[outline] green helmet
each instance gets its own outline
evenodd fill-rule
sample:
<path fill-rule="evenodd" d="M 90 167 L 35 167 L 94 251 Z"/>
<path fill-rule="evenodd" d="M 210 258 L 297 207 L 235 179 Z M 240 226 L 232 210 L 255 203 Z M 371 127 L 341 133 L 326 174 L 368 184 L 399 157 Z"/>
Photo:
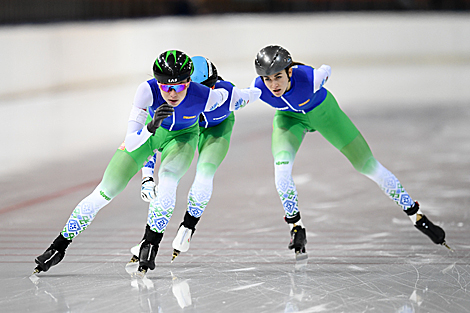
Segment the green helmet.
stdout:
<path fill-rule="evenodd" d="M 176 83 L 183 81 L 190 77 L 193 71 L 193 64 L 190 58 L 183 52 L 176 50 L 170 50 L 160 54 L 158 58 L 154 61 L 153 68 L 154 76 L 158 82 L 163 84 Z"/>

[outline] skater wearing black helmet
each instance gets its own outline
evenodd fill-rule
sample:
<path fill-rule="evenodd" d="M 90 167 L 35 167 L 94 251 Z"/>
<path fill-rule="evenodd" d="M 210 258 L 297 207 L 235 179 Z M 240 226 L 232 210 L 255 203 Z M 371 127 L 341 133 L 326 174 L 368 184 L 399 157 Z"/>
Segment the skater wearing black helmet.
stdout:
<path fill-rule="evenodd" d="M 119 147 L 107 167 L 101 182 L 92 193 L 82 200 L 73 211 L 64 228 L 46 251 L 35 259 L 37 265 L 35 272 L 47 271 L 63 259 L 65 251 L 74 238 L 87 228 L 100 210 L 124 189 L 129 181 L 158 150 L 163 154 L 159 174 L 159 195 L 162 196 L 149 211 L 144 240 L 140 252 L 140 268 L 143 273 L 155 267 L 154 259 L 165 228 L 172 214 L 174 208 L 176 189 L 179 181 L 188 169 L 193 159 L 198 139 L 198 119 L 201 112 L 214 110 L 227 99 L 228 92 L 224 90 L 214 90 L 196 83 L 191 83 L 190 77 L 193 72 L 193 63 L 185 53 L 175 50 L 162 52 L 153 64 L 154 78 L 140 84 L 136 92 L 130 114 L 125 142 Z M 149 122 L 146 124 L 149 115 Z"/>
<path fill-rule="evenodd" d="M 331 75 L 331 68 L 326 64 L 317 69 L 294 61 L 286 49 L 277 45 L 271 45 L 261 49 L 255 59 L 255 68 L 258 75 L 253 84 L 262 90 L 261 100 L 265 102 L 277 110 L 273 119 L 272 149 L 275 171 L 275 184 L 285 212 L 285 220 L 291 228 L 291 240 L 287 248 L 295 250 L 298 259 L 306 259 L 305 246 L 307 242 L 306 231 L 301 219 L 297 201 L 297 191 L 292 176 L 292 168 L 296 154 L 306 133 L 317 131 L 344 155 L 345 155 L 357 171 L 375 181 L 389 198 L 402 208 L 409 217 L 415 227 L 429 237 L 434 243 L 447 246 L 445 240 L 445 231 L 440 227 L 435 225 L 423 214 L 417 201 L 413 201 L 398 179 L 375 159 L 367 143 L 356 127 L 340 108 L 332 94 L 323 87 Z"/>

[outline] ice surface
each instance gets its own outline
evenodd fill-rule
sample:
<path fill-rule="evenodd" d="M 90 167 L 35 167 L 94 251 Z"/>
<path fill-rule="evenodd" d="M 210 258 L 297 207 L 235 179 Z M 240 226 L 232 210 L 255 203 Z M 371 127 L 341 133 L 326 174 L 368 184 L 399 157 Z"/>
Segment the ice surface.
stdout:
<path fill-rule="evenodd" d="M 61 230 L 75 205 L 96 186 L 110 158 L 123 139 L 127 116 L 123 118 L 124 127 L 110 141 L 107 134 L 102 149 L 94 144 L 78 153 L 35 163 L 35 153 L 56 155 L 50 143 L 43 152 L 37 143 L 31 143 L 32 150 L 26 149 L 28 136 L 18 137 L 14 143 L 22 145 L 20 154 L 13 156 L 17 162 L 28 162 L 27 166 L 14 168 L 13 175 L 3 175 L 0 181 L 2 202 L 0 206 L 0 307 L 2 312 L 360 312 L 421 312 L 452 313 L 469 312 L 470 305 L 469 190 L 470 109 L 466 106 L 453 106 L 446 103 L 428 103 L 416 108 L 390 105 L 385 100 L 374 109 L 357 111 L 350 107 L 347 112 L 366 138 L 378 160 L 398 177 L 412 197 L 419 200 L 424 213 L 447 231 L 447 241 L 455 252 L 434 244 L 412 226 L 408 217 L 371 181 L 356 172 L 343 156 L 318 134 L 307 134 L 296 159 L 294 174 L 298 182 L 299 202 L 308 238 L 308 264 L 298 267 L 293 252 L 287 249 L 290 236 L 275 189 L 270 146 L 272 111 L 261 108 L 260 102 L 252 112 L 248 106 L 236 114 L 236 122 L 229 153 L 216 174 L 213 195 L 192 239 L 190 248 L 171 263 L 172 250 L 171 243 L 184 214 L 187 193 L 194 176 L 194 163 L 180 183 L 177 196 L 177 207 L 162 242 L 157 258 L 157 268 L 142 279 L 131 278 L 124 267 L 131 257 L 129 249 L 139 242 L 144 232 L 148 205 L 140 199 L 140 177 L 133 179 L 122 194 L 100 212 L 92 225 L 71 244 L 63 261 L 47 272 L 31 276 L 35 257 L 44 251 Z M 59 148 L 69 137 L 65 134 L 55 137 L 41 120 L 28 117 L 29 126 L 54 139 Z M 95 124 L 80 125 L 79 121 L 70 121 L 75 136 L 82 126 L 99 138 L 100 128 L 109 126 L 106 117 Z M 76 94 L 60 94 L 63 103 L 76 101 Z M 103 96 L 84 99 L 106 99 L 113 93 L 106 89 Z"/>

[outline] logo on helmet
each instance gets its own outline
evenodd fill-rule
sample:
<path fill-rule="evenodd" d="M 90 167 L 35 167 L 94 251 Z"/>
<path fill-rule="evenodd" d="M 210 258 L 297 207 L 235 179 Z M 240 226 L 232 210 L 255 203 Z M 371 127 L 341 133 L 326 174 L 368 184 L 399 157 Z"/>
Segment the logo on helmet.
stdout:
<path fill-rule="evenodd" d="M 175 82 L 177 82 L 177 78 L 172 78 L 168 79 L 169 84 L 170 83 Z"/>

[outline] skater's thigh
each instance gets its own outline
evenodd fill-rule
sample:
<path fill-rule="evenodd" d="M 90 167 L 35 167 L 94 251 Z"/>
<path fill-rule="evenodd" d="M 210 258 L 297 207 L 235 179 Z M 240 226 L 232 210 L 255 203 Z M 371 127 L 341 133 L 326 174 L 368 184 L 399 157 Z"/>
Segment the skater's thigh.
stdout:
<path fill-rule="evenodd" d="M 271 147 L 273 156 L 275 161 L 286 160 L 293 160 L 302 142 L 304 136 L 307 130 L 301 121 L 292 115 L 301 113 L 294 113 L 277 111 L 274 118 L 273 123 L 272 143 Z"/>
<path fill-rule="evenodd" d="M 336 100 L 330 92 L 328 92 L 327 96 L 321 104 L 308 113 L 310 121 L 309 120 L 310 125 L 335 147 L 340 150 L 352 142 L 358 135 L 359 131 L 349 118 L 340 108 Z"/>
<path fill-rule="evenodd" d="M 108 165 L 106 169 L 101 183 L 101 187 L 107 195 L 113 198 L 121 192 L 125 188 L 132 177 L 137 173 L 140 168 L 132 157 L 127 153 L 121 150 L 117 150 Z"/>
<path fill-rule="evenodd" d="M 356 170 L 364 174 L 372 173 L 377 165 L 369 146 L 360 132 L 355 139 L 350 143 L 340 150 L 348 159 Z"/>
<path fill-rule="evenodd" d="M 204 164 L 210 164 L 217 168 L 224 159 L 228 152 L 230 143 L 230 140 L 234 123 L 233 112 L 231 116 L 218 125 L 207 129 L 203 129 L 200 133 L 198 147 L 199 153 L 197 166 L 199 171 Z"/>
<path fill-rule="evenodd" d="M 182 177 L 189 168 L 195 153 L 198 137 L 197 128 L 195 132 L 191 132 L 183 133 L 169 140 L 161 152 L 161 164 L 159 170 L 159 176 L 172 176 L 178 180 Z"/>
<path fill-rule="evenodd" d="M 206 142 L 210 141 L 212 139 L 223 138 L 229 142 L 231 138 L 233 128 L 235 121 L 234 113 L 232 112 L 227 118 L 218 125 L 207 128 L 200 127 L 199 141 L 198 144 L 199 150 L 201 150 L 201 146 Z"/>

